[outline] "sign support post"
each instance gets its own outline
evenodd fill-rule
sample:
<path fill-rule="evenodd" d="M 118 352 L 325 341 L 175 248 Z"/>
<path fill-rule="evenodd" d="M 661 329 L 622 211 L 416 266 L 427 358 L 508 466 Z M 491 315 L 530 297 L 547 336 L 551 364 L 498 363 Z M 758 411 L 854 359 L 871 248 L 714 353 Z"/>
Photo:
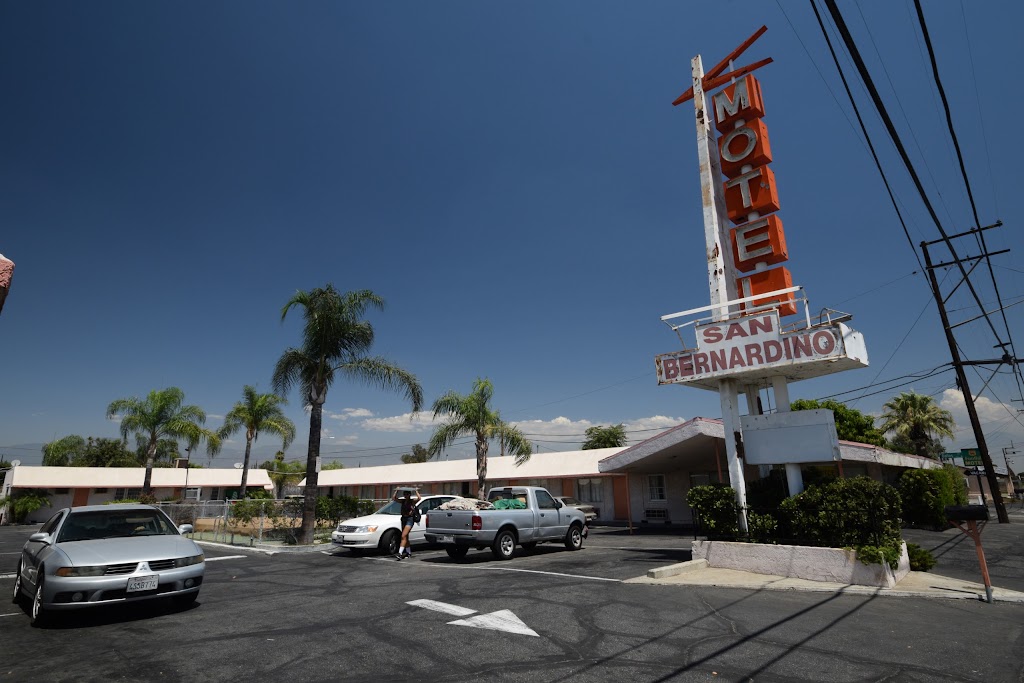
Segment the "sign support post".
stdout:
<path fill-rule="evenodd" d="M 697 55 L 691 61 L 691 66 L 701 186 L 709 287 L 712 306 L 736 299 L 735 276 L 725 214 L 723 190 L 718 179 L 721 174 L 718 149 L 711 132 L 703 81 L 705 77 L 701 55 Z M 730 483 L 736 494 L 736 501 L 741 511 L 739 521 L 741 532 L 747 531 L 744 465 L 741 452 L 741 434 L 739 425 L 738 392 L 735 380 L 723 379 L 718 384 Z M 725 320 L 729 315 L 728 305 L 713 309 L 714 320 Z"/>

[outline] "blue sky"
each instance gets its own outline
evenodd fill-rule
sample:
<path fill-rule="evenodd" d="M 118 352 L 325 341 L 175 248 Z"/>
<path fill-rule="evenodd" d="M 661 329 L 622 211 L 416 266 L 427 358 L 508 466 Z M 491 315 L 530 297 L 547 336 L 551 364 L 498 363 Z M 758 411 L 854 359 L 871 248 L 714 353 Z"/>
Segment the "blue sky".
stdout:
<path fill-rule="evenodd" d="M 109 401 L 174 385 L 209 413 L 214 428 L 249 383 L 269 392 L 273 362 L 299 339 L 298 318 L 280 322 L 280 309 L 295 291 L 332 283 L 341 290 L 369 288 L 386 298 L 386 310 L 369 315 L 378 332 L 375 351 L 419 376 L 428 403 L 449 388 L 467 392 L 476 376 L 495 382 L 495 405 L 545 452 L 576 448 L 586 426 L 624 422 L 634 442 L 693 416 L 719 416 L 717 395 L 697 389 L 656 386 L 653 357 L 679 347 L 659 316 L 708 303 L 692 105 L 670 106 L 689 85 L 690 58 L 700 52 L 709 67 L 764 23 L 770 28 L 740 63 L 771 56 L 776 62 L 760 70 L 793 278 L 807 289 L 813 306 L 847 310 L 866 337 L 872 367 L 790 386 L 792 398 L 818 398 L 934 368 L 950 361 L 936 310 L 863 141 L 808 3 L 550 2 L 518 3 L 102 3 L 3 3 L 0 7 L 0 251 L 18 264 L 0 325 L 0 453 L 34 462 L 38 444 L 70 433 L 114 437 L 118 425 L 103 418 Z M 1012 115 L 1024 108 L 1024 93 L 1013 85 L 1023 8 L 1013 2 L 927 3 L 924 8 L 983 224 L 1006 222 L 988 235 L 990 249 L 1015 249 L 993 260 L 1004 303 L 1024 296 L 1020 233 L 1012 202 L 1024 182 Z M 949 234 L 974 224 L 909 2 L 840 6 Z M 350 466 L 388 463 L 430 436 L 429 413 L 413 421 L 398 395 L 340 382 L 327 395 L 323 452 Z M 855 77 L 854 90 L 916 242 L 939 237 Z M 1013 376 L 1001 373 L 989 385 L 978 404 L 993 451 L 1024 439 Z M 855 408 L 874 413 L 898 390 L 927 392 L 953 411 L 959 430 L 954 447 L 975 445 L 950 371 L 856 400 Z M 970 358 L 994 358 L 992 334 L 976 322 L 958 329 L 958 341 Z M 287 397 L 301 436 L 287 455 L 302 457 L 309 424 L 297 394 Z M 949 303 L 955 321 L 978 313 L 960 291 Z M 1007 310 L 1011 331 L 1023 346 L 1021 306 Z M 984 302 L 995 299 L 982 267 L 975 278 Z M 234 462 L 243 444 L 236 439 L 215 462 Z M 268 436 L 258 443 L 265 455 L 278 447 Z"/>

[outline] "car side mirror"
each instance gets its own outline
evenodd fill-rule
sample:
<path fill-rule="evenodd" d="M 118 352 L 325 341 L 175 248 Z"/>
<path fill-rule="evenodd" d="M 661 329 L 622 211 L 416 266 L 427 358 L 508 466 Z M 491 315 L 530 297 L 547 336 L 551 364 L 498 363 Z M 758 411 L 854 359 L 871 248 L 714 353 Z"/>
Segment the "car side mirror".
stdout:
<path fill-rule="evenodd" d="M 193 533 L 194 529 L 193 525 L 189 524 L 183 524 L 178 526 L 179 533 L 183 535 L 189 533 Z"/>
<path fill-rule="evenodd" d="M 44 543 L 48 545 L 51 544 L 51 538 L 49 534 L 41 532 L 37 532 L 32 534 L 31 534 L 28 540 L 34 542 L 39 542 Z"/>
<path fill-rule="evenodd" d="M 555 499 L 554 504 L 555 509 L 559 509 L 564 506 L 563 505 L 560 501 L 556 500 Z"/>

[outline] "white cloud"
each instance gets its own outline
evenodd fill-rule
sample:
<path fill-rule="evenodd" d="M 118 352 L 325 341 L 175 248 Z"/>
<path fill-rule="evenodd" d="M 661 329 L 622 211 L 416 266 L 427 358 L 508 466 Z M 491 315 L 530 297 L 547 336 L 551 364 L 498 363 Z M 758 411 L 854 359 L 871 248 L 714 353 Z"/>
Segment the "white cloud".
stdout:
<path fill-rule="evenodd" d="M 363 408 L 345 408 L 339 413 L 326 412 L 327 417 L 342 421 L 355 418 L 368 418 L 374 415 L 373 411 Z"/>
<path fill-rule="evenodd" d="M 997 402 L 983 396 L 975 398 L 975 408 L 989 447 L 992 452 L 1000 452 L 995 450 L 1003 445 L 1008 445 L 1011 440 L 1024 440 L 1024 427 L 1013 417 L 1018 416 L 1017 410 L 1014 406 Z M 939 405 L 952 413 L 956 426 L 954 443 L 961 447 L 970 447 L 977 446 L 963 396 L 958 389 L 946 389 L 943 394 Z"/>
<path fill-rule="evenodd" d="M 361 427 L 370 431 L 387 432 L 419 432 L 431 429 L 435 426 L 432 413 L 426 412 L 415 413 L 406 413 L 397 416 L 365 419 L 360 422 Z"/>
<path fill-rule="evenodd" d="M 221 420 L 225 419 L 225 415 L 211 414 L 207 414 L 207 418 L 210 419 L 214 419 Z"/>

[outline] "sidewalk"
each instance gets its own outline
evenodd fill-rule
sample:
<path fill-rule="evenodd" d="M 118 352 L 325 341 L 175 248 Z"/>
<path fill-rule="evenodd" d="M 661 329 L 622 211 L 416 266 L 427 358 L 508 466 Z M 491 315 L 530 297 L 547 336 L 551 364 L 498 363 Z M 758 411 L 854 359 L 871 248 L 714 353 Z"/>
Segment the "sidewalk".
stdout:
<path fill-rule="evenodd" d="M 901 534 L 907 543 L 916 543 L 933 554 L 938 564 L 929 572 L 912 572 L 893 588 L 884 588 L 813 581 L 741 571 L 708 567 L 704 561 L 690 561 L 649 571 L 647 576 L 630 579 L 629 583 L 728 587 L 756 590 L 791 590 L 899 597 L 924 597 L 942 599 L 985 599 L 985 589 L 973 541 L 954 527 L 943 531 L 904 529 Z M 988 523 L 982 531 L 981 538 L 993 588 L 993 601 L 1024 604 L 1024 511 L 1013 509 L 1010 513 L 1010 524 Z M 688 543 L 677 530 L 666 534 L 666 539 Z"/>

